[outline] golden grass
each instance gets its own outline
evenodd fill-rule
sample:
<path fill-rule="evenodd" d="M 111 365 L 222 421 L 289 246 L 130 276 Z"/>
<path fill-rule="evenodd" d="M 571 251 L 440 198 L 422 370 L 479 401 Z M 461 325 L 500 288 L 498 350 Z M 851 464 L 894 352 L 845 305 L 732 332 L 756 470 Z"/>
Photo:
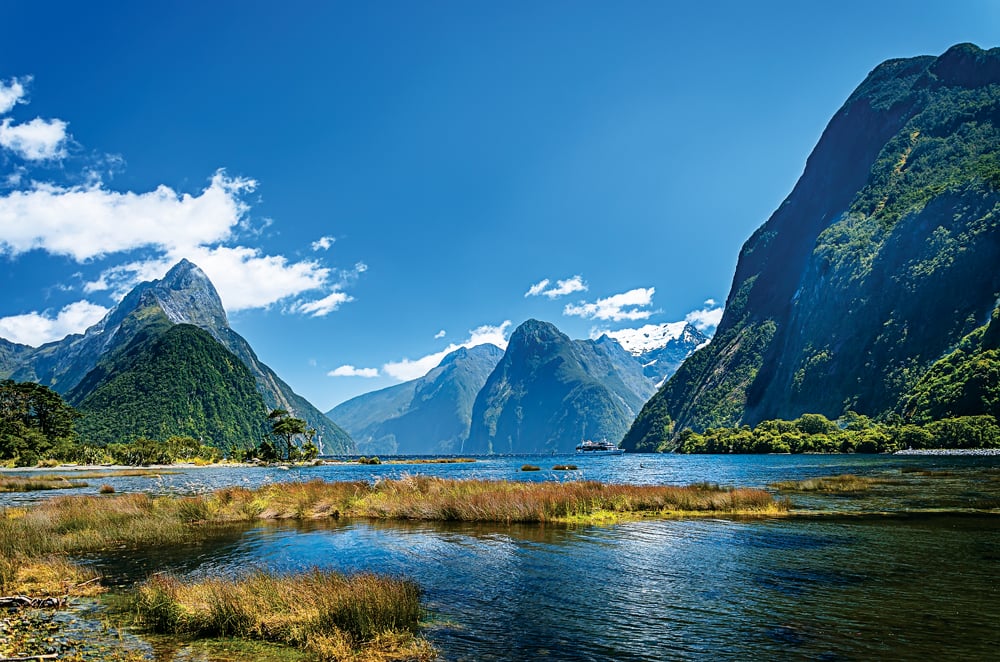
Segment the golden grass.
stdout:
<path fill-rule="evenodd" d="M 191 517 L 208 521 L 228 521 L 254 519 L 306 519 L 330 517 L 487 522 L 528 522 L 585 521 L 588 516 L 601 513 L 599 520 L 606 521 L 606 513 L 638 517 L 673 516 L 688 514 L 775 514 L 787 507 L 762 490 L 725 488 L 709 484 L 686 486 L 645 486 L 606 484 L 593 481 L 541 482 L 458 480 L 424 476 L 411 476 L 401 479 L 380 481 L 373 485 L 366 482 L 326 482 L 319 480 L 271 485 L 254 490 L 229 488 L 198 499 L 201 517 Z"/>
<path fill-rule="evenodd" d="M 429 660 L 437 656 L 430 644 L 415 635 L 421 613 L 418 587 L 414 582 L 366 573 L 349 577 L 335 572 L 314 570 L 296 575 L 279 575 L 258 571 L 240 579 L 210 579 L 188 582 L 167 576 L 155 576 L 137 588 L 131 599 L 131 609 L 138 623 L 157 632 L 202 637 L 234 637 L 282 643 L 304 649 L 319 660 Z"/>
<path fill-rule="evenodd" d="M 0 475 L 0 492 L 19 492 L 45 490 L 65 489 L 81 487 L 86 487 L 88 483 L 78 480 L 70 480 L 64 476 L 58 475 L 26 476 L 10 476 Z"/>
<path fill-rule="evenodd" d="M 466 463 L 475 463 L 477 460 L 473 458 L 415 458 L 413 459 L 404 459 L 392 460 L 385 462 L 388 464 L 443 464 Z"/>
<path fill-rule="evenodd" d="M 78 565 L 61 556 L 48 556 L 40 559 L 23 559 L 16 567 L 8 566 L 9 578 L 4 583 L 4 594 L 29 596 L 34 598 L 67 596 L 78 597 L 92 596 L 100 593 L 104 590 L 97 581 L 98 575 L 91 570 Z M 10 563 L 10 559 L 2 559 L 0 563 L 0 567 Z"/>
<path fill-rule="evenodd" d="M 867 491 L 871 486 L 882 482 L 877 479 L 868 477 L 862 477 L 851 474 L 814 478 L 797 481 L 785 481 L 773 483 L 770 486 L 783 491 L 814 492 L 825 492 L 838 493 Z"/>

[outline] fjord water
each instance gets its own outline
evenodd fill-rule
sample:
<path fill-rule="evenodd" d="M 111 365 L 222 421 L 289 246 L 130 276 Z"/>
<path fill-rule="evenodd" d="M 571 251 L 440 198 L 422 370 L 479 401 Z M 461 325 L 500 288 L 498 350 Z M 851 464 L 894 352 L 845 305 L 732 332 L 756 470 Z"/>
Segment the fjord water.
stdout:
<path fill-rule="evenodd" d="M 455 465 L 341 465 L 299 469 L 201 469 L 168 476 L 138 489 L 172 492 L 200 491 L 223 484 L 310 479 L 367 479 L 421 472 L 452 476 L 538 480 L 589 478 L 619 482 L 683 484 L 706 480 L 723 484 L 763 486 L 775 481 L 847 473 L 884 478 L 887 482 L 855 496 L 792 496 L 795 516 L 751 520 L 703 519 L 634 522 L 614 526 L 480 525 L 446 523 L 311 522 L 222 529 L 211 541 L 180 548 L 121 553 L 92 559 L 105 573 L 125 581 L 164 569 L 201 576 L 240 572 L 256 566 L 291 571 L 316 566 L 350 572 L 368 570 L 412 577 L 422 585 L 428 615 L 425 633 L 447 660 L 892 659 L 992 659 L 1000 640 L 994 627 L 1000 617 L 1000 516 L 983 512 L 1000 506 L 1000 457 L 806 456 L 626 456 L 618 458 L 536 457 L 493 458 Z M 571 476 L 547 469 L 570 461 L 581 469 Z M 528 461 L 544 469 L 530 475 L 517 469 Z M 133 478 L 121 478 L 118 490 L 126 490 Z"/>

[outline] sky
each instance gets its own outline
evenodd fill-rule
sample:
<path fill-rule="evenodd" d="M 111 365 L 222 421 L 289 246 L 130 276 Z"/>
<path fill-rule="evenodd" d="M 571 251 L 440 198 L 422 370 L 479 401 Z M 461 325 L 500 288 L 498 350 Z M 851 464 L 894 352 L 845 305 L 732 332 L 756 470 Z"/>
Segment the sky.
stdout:
<path fill-rule="evenodd" d="M 36 346 L 88 328 L 138 282 L 160 277 L 182 257 L 200 266 L 216 284 L 233 327 L 280 376 L 323 411 L 355 395 L 418 377 L 458 345 L 503 343 L 529 317 L 550 321 L 574 339 L 687 319 L 709 334 L 721 315 L 741 245 L 791 191 L 827 122 L 871 69 L 886 59 L 939 54 L 960 41 L 994 48 L 1000 40 L 1000 4 L 991 0 L 791 2 L 392 1 L 372 2 L 13 2 L 0 6 L 4 28 L 0 57 L 0 337 Z"/>

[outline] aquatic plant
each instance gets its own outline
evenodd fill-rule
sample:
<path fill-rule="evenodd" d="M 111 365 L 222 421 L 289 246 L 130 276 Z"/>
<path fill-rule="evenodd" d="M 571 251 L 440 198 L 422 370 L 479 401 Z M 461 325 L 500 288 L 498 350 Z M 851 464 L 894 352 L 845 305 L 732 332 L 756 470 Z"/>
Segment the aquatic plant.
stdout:
<path fill-rule="evenodd" d="M 797 481 L 784 481 L 772 483 L 771 487 L 784 491 L 815 492 L 858 492 L 868 490 L 871 486 L 880 482 L 877 478 L 862 477 L 851 474 L 813 478 Z"/>
<path fill-rule="evenodd" d="M 529 464 L 525 464 L 519 469 L 522 471 L 539 471 L 541 467 L 534 465 Z"/>
<path fill-rule="evenodd" d="M 156 632 L 204 637 L 233 637 L 264 640 L 296 646 L 321 659 L 390 659 L 429 660 L 436 657 L 434 649 L 423 639 L 415 635 L 421 614 L 419 587 L 412 581 L 364 573 L 351 576 L 315 569 L 301 574 L 283 575 L 260 571 L 235 579 L 214 578 L 188 582 L 172 576 L 156 575 L 140 585 L 129 599 L 129 607 L 138 623 Z"/>
<path fill-rule="evenodd" d="M 20 492 L 46 490 L 67 489 L 87 486 L 86 482 L 78 480 L 69 480 L 65 476 L 53 475 L 32 476 L 28 477 L 22 476 L 6 476 L 0 475 L 0 492 Z"/>

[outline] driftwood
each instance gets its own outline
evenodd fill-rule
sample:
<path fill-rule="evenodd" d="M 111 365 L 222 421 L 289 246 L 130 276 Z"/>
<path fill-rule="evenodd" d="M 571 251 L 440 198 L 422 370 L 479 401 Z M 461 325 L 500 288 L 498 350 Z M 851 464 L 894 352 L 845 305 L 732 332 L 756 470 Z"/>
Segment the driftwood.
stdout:
<path fill-rule="evenodd" d="M 4 596 L 0 598 L 0 608 L 55 608 L 65 606 L 66 602 L 66 596 L 58 597 L 32 598 L 25 596 Z M 6 658 L 0 658 L 0 662 L 5 662 Z M 36 659 L 34 658 L 24 658 L 27 659 Z"/>
<path fill-rule="evenodd" d="M 37 655 L 22 657 L 4 657 L 0 658 L 0 662 L 31 662 L 43 660 L 51 660 L 58 659 L 58 654 L 40 654 L 42 655 Z"/>

